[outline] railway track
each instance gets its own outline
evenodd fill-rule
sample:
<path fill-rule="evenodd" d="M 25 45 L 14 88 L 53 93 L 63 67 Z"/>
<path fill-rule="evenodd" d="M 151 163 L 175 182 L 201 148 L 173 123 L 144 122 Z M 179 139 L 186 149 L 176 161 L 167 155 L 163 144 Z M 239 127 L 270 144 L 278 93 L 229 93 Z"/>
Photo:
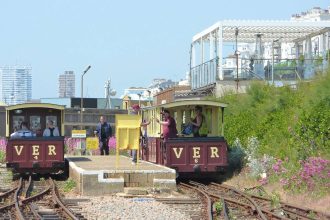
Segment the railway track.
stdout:
<path fill-rule="evenodd" d="M 24 181 L 20 178 L 18 187 L 15 190 L 14 197 L 14 201 L 4 206 L 0 207 L 0 219 L 16 219 L 20 220 L 27 219 L 71 219 L 76 220 L 85 219 L 81 212 L 77 204 L 69 203 L 65 205 L 61 199 L 59 195 L 58 190 L 54 181 L 50 177 L 47 181 L 34 182 L 30 176 L 28 181 Z"/>
<path fill-rule="evenodd" d="M 184 183 L 180 183 L 178 186 L 180 190 L 187 191 L 191 192 L 189 193 L 195 198 L 181 199 L 168 199 L 173 205 L 174 208 L 182 210 L 188 214 L 192 219 L 213 219 L 212 206 L 211 200 L 209 196 L 201 190 L 193 186 Z M 169 202 L 167 201 L 164 203 L 168 204 Z"/>
<path fill-rule="evenodd" d="M 232 187 L 224 184 L 211 183 L 207 185 L 197 182 L 189 181 L 185 186 L 198 190 L 210 197 L 213 203 L 213 208 L 212 217 L 215 217 L 225 219 L 286 219 L 307 220 L 326 219 L 330 219 L 330 216 L 327 214 L 299 207 L 286 203 L 280 202 L 278 206 L 275 207 L 270 199 L 259 196 L 248 194 Z"/>
<path fill-rule="evenodd" d="M 0 208 L 7 205 L 8 204 L 9 204 L 14 200 L 14 196 L 15 192 L 17 189 L 17 187 L 15 187 L 11 189 L 0 194 Z"/>
<path fill-rule="evenodd" d="M 311 209 L 299 207 L 288 203 L 283 202 L 279 202 L 279 206 L 274 208 L 271 205 L 272 202 L 271 199 L 260 196 L 249 194 L 256 202 L 262 206 L 266 207 L 273 211 L 277 209 L 279 211 L 283 212 L 284 215 L 291 219 L 306 219 L 310 220 L 323 219 L 330 219 L 330 215 L 325 213 L 316 211 Z"/>

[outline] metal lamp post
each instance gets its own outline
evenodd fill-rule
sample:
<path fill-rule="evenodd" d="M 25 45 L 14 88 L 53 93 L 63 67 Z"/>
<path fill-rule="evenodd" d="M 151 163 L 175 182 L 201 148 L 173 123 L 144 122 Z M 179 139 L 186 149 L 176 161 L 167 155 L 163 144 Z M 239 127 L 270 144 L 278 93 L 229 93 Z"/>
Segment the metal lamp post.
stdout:
<path fill-rule="evenodd" d="M 149 90 L 147 90 L 149 99 L 149 106 L 151 106 L 151 99 L 150 101 L 151 95 L 151 91 Z"/>
<path fill-rule="evenodd" d="M 283 38 L 281 37 L 277 39 L 272 41 L 272 85 L 274 85 L 274 62 L 275 64 L 274 59 L 274 48 L 275 42 L 278 42 Z"/>
<path fill-rule="evenodd" d="M 80 115 L 80 127 L 82 130 L 83 126 L 82 123 L 83 125 L 83 78 L 85 74 L 86 74 L 91 67 L 90 64 L 83 72 L 83 74 L 81 76 L 81 100 Z"/>
<path fill-rule="evenodd" d="M 143 94 L 139 93 L 138 95 L 139 99 L 139 103 L 138 103 L 140 107 L 141 105 L 141 95 Z"/>
<path fill-rule="evenodd" d="M 235 29 L 235 37 L 236 49 L 235 53 L 236 57 L 236 92 L 238 93 L 239 80 L 238 77 L 239 64 L 238 57 L 239 56 L 238 49 L 238 31 L 239 33 L 237 26 Z"/>

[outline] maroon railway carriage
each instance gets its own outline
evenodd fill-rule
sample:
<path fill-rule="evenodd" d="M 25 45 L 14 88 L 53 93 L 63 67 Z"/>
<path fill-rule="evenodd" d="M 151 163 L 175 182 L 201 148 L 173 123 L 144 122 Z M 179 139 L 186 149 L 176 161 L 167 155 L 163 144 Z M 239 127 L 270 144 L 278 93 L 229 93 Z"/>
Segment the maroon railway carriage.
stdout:
<path fill-rule="evenodd" d="M 64 130 L 63 117 L 64 106 L 51 104 L 35 103 L 28 103 L 26 104 L 20 104 L 6 107 L 6 134 L 8 138 L 8 142 L 6 148 L 6 155 L 7 167 L 11 167 L 15 173 L 53 173 L 65 169 L 64 150 L 64 136 L 54 137 L 42 137 L 42 132 L 46 127 L 47 120 L 52 120 L 55 126 L 57 126 L 61 135 L 63 135 Z M 32 130 L 36 136 L 35 137 L 17 138 L 10 138 L 10 133 L 17 129 L 23 121 L 28 123 L 30 130 Z"/>
<path fill-rule="evenodd" d="M 223 119 L 224 109 L 227 105 L 222 103 L 202 100 L 186 100 L 160 105 L 155 107 L 143 108 L 143 119 L 152 123 L 148 127 L 148 140 L 147 147 L 142 149 L 141 157 L 145 160 L 170 167 L 176 169 L 180 175 L 184 173 L 189 174 L 195 173 L 200 174 L 215 174 L 225 171 L 228 165 L 227 160 L 227 143 L 223 136 L 224 133 L 223 128 Z M 202 111 L 208 128 L 208 133 L 207 137 L 192 137 L 192 135 L 182 135 L 180 131 L 187 125 L 194 116 L 194 110 L 197 105 L 202 107 Z M 179 133 L 178 138 L 169 139 L 164 145 L 161 135 L 161 126 L 155 122 L 152 118 L 159 118 L 161 114 L 162 109 L 166 109 L 170 111 L 171 116 L 175 119 Z"/>
<path fill-rule="evenodd" d="M 6 147 L 6 153 L 7 167 L 12 168 L 14 172 L 21 173 L 31 172 L 32 173 L 53 173 L 64 169 L 65 165 L 64 158 L 64 137 L 58 137 L 46 138 L 34 137 L 36 138 L 31 138 L 9 139 L 8 143 Z"/>

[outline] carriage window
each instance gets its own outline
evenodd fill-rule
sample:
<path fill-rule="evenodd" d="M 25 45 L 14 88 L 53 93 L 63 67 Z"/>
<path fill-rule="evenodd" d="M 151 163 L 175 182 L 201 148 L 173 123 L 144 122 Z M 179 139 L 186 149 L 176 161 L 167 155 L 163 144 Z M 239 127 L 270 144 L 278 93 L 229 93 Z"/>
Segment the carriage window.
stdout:
<path fill-rule="evenodd" d="M 46 122 L 45 120 L 46 125 L 45 125 L 47 128 L 47 123 L 50 119 L 51 121 L 52 119 L 54 126 L 57 126 L 57 116 L 52 116 L 48 115 L 47 117 L 46 115 Z"/>
<path fill-rule="evenodd" d="M 35 132 L 36 132 L 36 131 L 41 129 L 41 117 L 39 116 L 30 116 L 30 129 Z"/>
<path fill-rule="evenodd" d="M 182 116 L 182 123 L 185 124 L 186 124 L 186 111 L 183 111 Z"/>
<path fill-rule="evenodd" d="M 12 125 L 13 131 L 19 130 L 20 128 L 21 123 L 25 120 L 24 116 L 13 116 L 13 123 Z"/>

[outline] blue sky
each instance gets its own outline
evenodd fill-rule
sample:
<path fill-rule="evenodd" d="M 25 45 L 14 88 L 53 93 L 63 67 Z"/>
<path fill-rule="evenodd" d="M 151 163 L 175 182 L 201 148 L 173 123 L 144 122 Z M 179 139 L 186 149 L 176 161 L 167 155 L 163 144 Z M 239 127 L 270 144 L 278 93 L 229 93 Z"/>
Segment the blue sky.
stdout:
<path fill-rule="evenodd" d="M 325 0 L 279 0 L 275 1 L 255 0 L 243 1 L 233 0 L 229 1 L 211 0 L 200 1 L 178 0 L 157 1 L 153 0 L 126 1 L 86 0 L 20 0 L 1 0 L 0 5 L 0 25 L 1 29 L 0 52 L 0 65 L 28 65 L 32 66 L 33 86 L 33 98 L 52 97 L 58 97 L 58 75 L 67 70 L 73 70 L 76 74 L 76 96 L 80 96 L 80 74 L 89 65 L 93 66 L 84 78 L 84 91 L 85 97 L 103 97 L 105 80 L 111 77 L 113 88 L 117 90 L 117 97 L 121 95 L 124 89 L 133 86 L 148 86 L 153 78 L 168 78 L 176 80 L 182 79 L 188 70 L 189 58 L 189 50 L 192 36 L 218 21 L 226 19 L 289 19 L 292 14 L 307 10 L 315 6 L 326 8 L 330 2 Z"/>

